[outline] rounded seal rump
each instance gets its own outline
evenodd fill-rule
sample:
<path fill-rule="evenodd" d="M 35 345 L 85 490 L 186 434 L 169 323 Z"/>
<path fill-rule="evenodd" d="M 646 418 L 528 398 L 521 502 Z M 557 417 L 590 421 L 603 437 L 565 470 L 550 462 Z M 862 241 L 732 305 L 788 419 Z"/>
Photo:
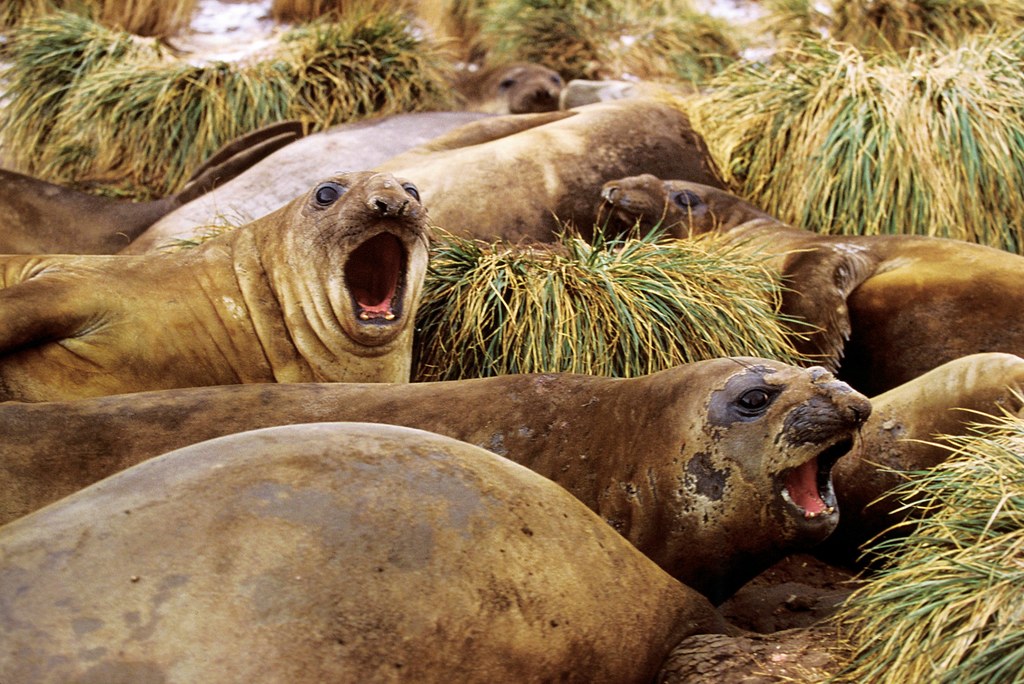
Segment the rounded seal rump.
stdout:
<path fill-rule="evenodd" d="M 850 444 L 871 410 L 868 400 L 820 368 L 803 369 L 760 358 L 723 358 L 683 365 L 643 377 L 623 379 L 567 374 L 511 375 L 471 380 L 404 384 L 273 384 L 185 389 L 48 404 L 0 406 L 0 429 L 6 436 L 0 455 L 0 521 L 22 514 L 130 465 L 193 442 L 249 429 L 292 423 L 340 420 L 383 422 L 428 430 L 480 446 L 520 463 L 564 487 L 677 579 L 719 600 L 787 554 L 819 543 L 835 527 L 838 516 L 830 479 L 831 466 Z"/>
<path fill-rule="evenodd" d="M 365 172 L 337 175 L 322 182 L 280 210 L 194 248 L 175 253 L 96 256 L 0 256 L 0 400 L 54 400 L 164 388 L 258 382 L 342 381 L 363 382 L 408 382 L 411 361 L 412 325 L 428 259 L 428 223 L 415 186 L 388 174 Z"/>
<path fill-rule="evenodd" d="M 124 681 L 200 682 L 451 681 L 651 681 L 668 651 L 685 635 L 726 629 L 708 600 L 669 577 L 561 488 L 540 476 L 482 449 L 426 432 L 384 425 L 334 423 L 297 425 L 244 433 L 206 442 L 150 460 L 0 529 L 0 628 L 0 679 L 13 682 Z"/>

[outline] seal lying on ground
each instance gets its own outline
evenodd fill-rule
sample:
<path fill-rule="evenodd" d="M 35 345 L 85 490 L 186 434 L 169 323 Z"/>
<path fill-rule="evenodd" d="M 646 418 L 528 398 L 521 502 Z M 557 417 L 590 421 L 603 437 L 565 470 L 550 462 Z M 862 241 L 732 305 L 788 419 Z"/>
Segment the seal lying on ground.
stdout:
<path fill-rule="evenodd" d="M 414 315 L 427 263 L 427 220 L 414 185 L 387 174 L 364 172 L 335 175 L 271 215 L 191 249 L 175 253 L 129 256 L 1 256 L 0 270 L 0 400 L 43 401 L 164 388 L 254 382 L 348 381 L 361 382 L 407 382 L 409 378 Z"/>
<path fill-rule="evenodd" d="M 559 108 L 560 96 L 564 83 L 559 73 L 540 64 L 523 62 L 482 67 L 475 71 L 461 71 L 456 76 L 453 86 L 463 100 L 466 110 L 506 115 L 553 111 Z"/>
<path fill-rule="evenodd" d="M 660 220 L 672 236 L 683 237 L 711 232 L 723 233 L 740 248 L 772 254 L 791 291 L 783 294 L 782 313 L 800 317 L 820 328 L 800 351 L 818 356 L 821 362 L 860 391 L 873 396 L 902 384 L 945 362 L 974 353 L 999 351 L 1024 356 L 1024 258 L 1001 250 L 952 239 L 911 236 L 839 236 L 821 235 L 789 226 L 726 191 L 701 185 L 643 175 L 609 182 L 602 190 L 605 210 L 621 223 L 649 228 Z"/>
<path fill-rule="evenodd" d="M 0 254 L 41 254 L 45 253 L 90 254 L 112 254 L 125 247 L 161 217 L 231 179 L 274 151 L 302 136 L 302 127 L 297 121 L 270 125 L 227 144 L 197 169 L 181 191 L 171 196 L 147 202 L 135 202 L 107 198 L 75 190 L 6 169 L 0 170 Z"/>
<path fill-rule="evenodd" d="M 238 225 L 250 222 L 278 209 L 305 192 L 322 178 L 334 173 L 372 169 L 388 159 L 457 127 L 491 115 L 474 112 L 421 112 L 392 115 L 334 126 L 290 143 L 232 179 L 164 216 L 121 252 L 135 254 L 155 251 L 182 238 L 191 239 L 211 225 L 225 224 Z"/>
<path fill-rule="evenodd" d="M 870 402 L 820 368 L 802 369 L 763 359 L 725 358 L 684 365 L 640 378 L 616 379 L 568 374 L 503 376 L 483 379 L 402 385 L 306 384 L 204 388 L 38 405 L 0 405 L 0 498 L 7 521 L 154 455 L 197 441 L 244 430 L 287 423 L 344 420 L 383 422 L 429 430 L 487 448 L 526 466 L 565 487 L 673 576 L 718 601 L 787 553 L 820 542 L 835 526 L 838 518 L 829 475 L 831 465 L 850 448 L 854 432 L 870 414 Z"/>
<path fill-rule="evenodd" d="M 568 111 L 488 117 L 465 124 L 404 153 L 375 163 L 375 168 L 410 180 L 420 188 L 424 205 L 429 208 L 432 223 L 456 235 L 484 239 L 553 241 L 564 221 L 571 221 L 587 237 L 597 218 L 593 198 L 605 181 L 644 172 L 690 179 L 712 185 L 725 186 L 704 143 L 681 110 L 665 102 L 649 99 L 635 99 L 591 105 Z M 257 190 L 265 196 L 258 202 L 239 201 L 232 193 L 244 180 L 255 175 L 255 169 L 198 201 L 227 214 L 275 201 L 282 202 L 292 197 L 278 181 L 262 179 Z M 169 216 L 146 232 L 127 251 L 149 250 L 174 238 L 193 238 L 198 227 L 215 221 L 215 212 L 193 212 L 188 204 L 178 212 L 190 212 L 191 220 L 184 225 Z M 314 137 L 309 136 L 276 154 L 281 155 Z M 270 166 L 275 180 L 281 171 Z M 276 155 L 263 162 L 270 165 Z"/>
<path fill-rule="evenodd" d="M 984 415 L 1020 414 L 1024 405 L 1024 359 L 1011 354 L 987 353 L 968 356 L 944 364 L 908 383 L 872 398 L 873 415 L 857 436 L 854 449 L 836 465 L 834 477 L 841 514 L 839 527 L 818 552 L 828 557 L 848 563 L 856 560 L 863 544 L 907 517 L 907 511 L 900 510 L 902 502 L 884 495 L 906 479 L 909 473 L 931 469 L 947 459 L 951 452 L 939 445 L 938 436 L 965 434 L 969 425 L 985 421 Z"/>
<path fill-rule="evenodd" d="M 479 448 L 431 433 L 386 425 L 329 423 L 287 426 L 237 434 L 185 448 L 143 463 L 0 529 L 0 606 L 0 680 L 12 682 L 273 682 L 382 681 L 451 682 L 570 681 L 650 682 L 670 649 L 684 636 L 729 629 L 706 599 L 668 576 L 560 487 L 522 467 Z"/>

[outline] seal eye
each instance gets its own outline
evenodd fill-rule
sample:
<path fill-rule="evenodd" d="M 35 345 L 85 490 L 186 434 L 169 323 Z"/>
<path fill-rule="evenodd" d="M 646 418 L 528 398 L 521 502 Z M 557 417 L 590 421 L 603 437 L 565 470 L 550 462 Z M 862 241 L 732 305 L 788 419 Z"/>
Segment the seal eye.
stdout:
<path fill-rule="evenodd" d="M 418 201 L 420 201 L 420 195 L 415 185 L 411 183 L 406 183 L 401 186 L 411 196 Z"/>
<path fill-rule="evenodd" d="M 555 85 L 557 86 L 561 86 L 562 84 L 562 80 L 560 76 L 556 75 L 550 77 L 551 82 Z"/>
<path fill-rule="evenodd" d="M 344 193 L 345 189 L 336 183 L 330 182 L 325 182 L 316 188 L 315 195 L 315 199 L 318 205 L 326 207 L 333 203 Z"/>
<path fill-rule="evenodd" d="M 755 415 L 764 412 L 770 403 L 773 397 L 766 389 L 756 388 L 745 392 L 736 400 L 741 412 L 747 415 Z"/>
<path fill-rule="evenodd" d="M 701 198 L 694 192 L 687 190 L 683 190 L 672 194 L 671 194 L 670 198 L 676 205 L 682 208 L 693 208 L 702 204 Z"/>
<path fill-rule="evenodd" d="M 504 90 L 509 89 L 515 85 L 516 81 L 512 78 L 506 78 L 499 82 L 499 89 Z"/>

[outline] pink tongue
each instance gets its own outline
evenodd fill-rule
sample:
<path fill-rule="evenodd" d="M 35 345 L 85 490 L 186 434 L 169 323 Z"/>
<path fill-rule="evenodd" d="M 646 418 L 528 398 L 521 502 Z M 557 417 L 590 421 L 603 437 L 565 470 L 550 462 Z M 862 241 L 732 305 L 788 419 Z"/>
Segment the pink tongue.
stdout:
<path fill-rule="evenodd" d="M 800 466 L 789 471 L 786 480 L 785 486 L 793 502 L 806 512 L 815 514 L 823 512 L 826 507 L 818 492 L 817 481 L 817 459 L 815 458 Z"/>

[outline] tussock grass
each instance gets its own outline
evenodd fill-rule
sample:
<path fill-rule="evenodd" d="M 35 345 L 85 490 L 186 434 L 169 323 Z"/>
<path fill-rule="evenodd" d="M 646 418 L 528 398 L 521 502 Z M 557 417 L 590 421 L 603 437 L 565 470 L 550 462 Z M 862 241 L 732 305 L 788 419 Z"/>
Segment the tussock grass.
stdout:
<path fill-rule="evenodd" d="M 198 0 L 5 0 L 0 5 L 0 27 L 13 27 L 20 23 L 48 14 L 56 10 L 67 10 L 91 19 L 106 27 L 148 37 L 167 37 L 177 34 L 189 25 L 192 15 L 198 4 Z"/>
<path fill-rule="evenodd" d="M 1024 670 L 1024 418 L 1005 415 L 975 426 L 970 434 L 943 438 L 944 446 L 953 453 L 947 462 L 916 477 L 898 490 L 908 504 L 931 514 L 918 522 L 903 524 L 914 529 L 909 536 L 882 542 L 873 550 L 886 560 L 884 569 L 851 597 L 838 616 L 845 637 L 855 649 L 851 663 L 836 677 L 839 682 L 893 681 L 978 683 L 1022 681 Z"/>
<path fill-rule="evenodd" d="M 738 63 L 710 82 L 706 95 L 689 102 L 689 113 L 734 190 L 785 221 L 823 233 L 854 234 L 915 234 L 959 238 L 1018 252 L 1024 249 L 1024 64 L 1024 36 L 1022 32 L 1008 38 L 976 37 L 955 48 L 935 48 L 901 57 L 893 53 L 864 54 L 850 46 L 829 42 L 808 42 L 784 52 L 772 64 Z"/>
<path fill-rule="evenodd" d="M 637 376 L 700 359 L 734 355 L 770 357 L 793 363 L 800 361 L 786 323 L 777 313 L 779 290 L 777 276 L 758 258 L 743 255 L 714 240 L 658 240 L 656 232 L 644 238 L 605 242 L 599 233 L 593 245 L 566 232 L 555 245 L 488 244 L 444 235 L 433 248 L 418 315 L 414 378 L 420 381 L 466 378 L 525 372 L 572 372 L 621 377 Z"/>
<path fill-rule="evenodd" d="M 196 66 L 163 56 L 153 44 L 141 44 L 129 34 L 111 31 L 74 14 L 62 13 L 23 26 L 14 33 L 12 65 L 8 71 L 10 103 L 0 116 L 4 153 L 22 170 L 58 182 L 96 182 L 121 185 L 141 198 L 176 191 L 194 168 L 226 142 L 263 125 L 285 119 L 300 119 L 315 130 L 376 114 L 444 107 L 449 101 L 447 59 L 438 47 L 415 38 L 404 15 L 367 8 L 335 22 L 314 22 L 286 33 L 274 57 L 251 63 L 218 63 Z"/>
<path fill-rule="evenodd" d="M 482 11 L 481 40 L 488 46 L 491 61 L 538 61 L 558 71 L 566 78 L 618 78 L 629 76 L 650 80 L 675 79 L 698 82 L 737 58 L 738 48 L 725 24 L 694 10 L 687 0 L 625 0 L 618 2 L 603 0 L 496 0 Z"/>
<path fill-rule="evenodd" d="M 340 18 L 353 11 L 363 11 L 372 3 L 368 0 L 273 0 L 270 9 L 271 16 L 275 21 L 301 23 L 313 21 L 332 15 Z M 373 5 L 382 10 L 393 11 L 406 9 L 411 3 L 404 0 L 374 0 Z"/>

